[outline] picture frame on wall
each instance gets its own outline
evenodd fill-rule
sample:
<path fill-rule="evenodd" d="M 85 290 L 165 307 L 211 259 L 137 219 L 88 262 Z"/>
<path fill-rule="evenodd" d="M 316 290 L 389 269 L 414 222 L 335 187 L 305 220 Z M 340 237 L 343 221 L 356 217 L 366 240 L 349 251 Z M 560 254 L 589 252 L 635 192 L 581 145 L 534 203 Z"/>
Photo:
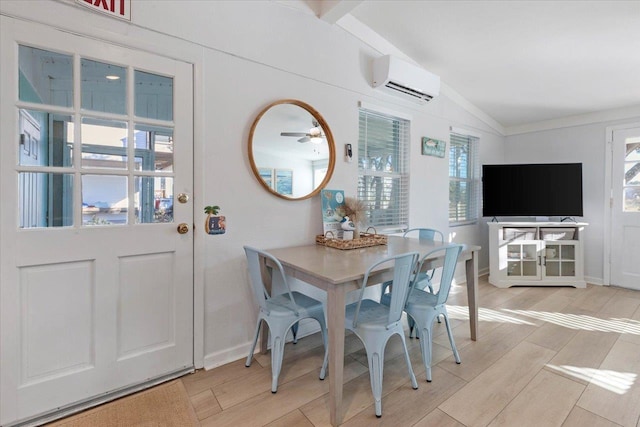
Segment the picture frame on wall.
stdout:
<path fill-rule="evenodd" d="M 292 188 L 293 180 L 293 171 L 290 169 L 275 169 L 274 178 L 275 178 L 274 187 L 275 191 L 283 195 L 289 195 L 289 196 L 293 194 Z"/>
<path fill-rule="evenodd" d="M 445 156 L 446 142 L 444 141 L 431 138 L 427 137 L 422 137 L 422 155 L 435 156 L 435 157 L 444 158 Z"/>
<path fill-rule="evenodd" d="M 273 169 L 271 168 L 258 168 L 258 170 L 260 177 L 265 183 L 269 188 L 273 188 Z"/>

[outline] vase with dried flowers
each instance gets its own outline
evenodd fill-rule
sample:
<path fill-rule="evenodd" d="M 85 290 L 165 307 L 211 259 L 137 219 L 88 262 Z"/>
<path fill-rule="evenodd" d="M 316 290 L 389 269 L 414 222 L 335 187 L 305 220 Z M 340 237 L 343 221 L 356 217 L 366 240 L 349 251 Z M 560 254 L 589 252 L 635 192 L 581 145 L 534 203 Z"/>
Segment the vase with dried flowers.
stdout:
<path fill-rule="evenodd" d="M 353 223 L 355 227 L 354 234 L 354 238 L 360 238 L 360 230 L 361 222 L 365 219 L 367 208 L 366 204 L 362 201 L 354 197 L 345 197 L 345 215 L 348 216 Z"/>

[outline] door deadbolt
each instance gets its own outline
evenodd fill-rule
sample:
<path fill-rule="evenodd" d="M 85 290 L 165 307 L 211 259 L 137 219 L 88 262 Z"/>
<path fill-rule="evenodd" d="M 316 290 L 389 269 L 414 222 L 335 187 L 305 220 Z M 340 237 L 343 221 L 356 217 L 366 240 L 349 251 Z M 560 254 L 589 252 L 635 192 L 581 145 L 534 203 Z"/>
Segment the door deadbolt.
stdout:
<path fill-rule="evenodd" d="M 184 193 L 180 193 L 177 198 L 180 203 L 187 203 L 189 199 L 189 195 Z"/>

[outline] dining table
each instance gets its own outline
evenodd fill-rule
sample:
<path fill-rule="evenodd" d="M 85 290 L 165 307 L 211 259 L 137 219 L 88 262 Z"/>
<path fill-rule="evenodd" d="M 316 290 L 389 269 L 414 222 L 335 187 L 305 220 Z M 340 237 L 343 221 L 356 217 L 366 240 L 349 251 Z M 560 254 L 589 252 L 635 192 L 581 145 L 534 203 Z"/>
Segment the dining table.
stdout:
<path fill-rule="evenodd" d="M 408 237 L 388 236 L 386 244 L 347 250 L 343 250 L 316 244 L 268 249 L 268 252 L 280 261 L 287 276 L 299 280 L 326 291 L 326 311 L 328 335 L 329 357 L 328 375 L 329 379 L 329 400 L 330 422 L 334 426 L 341 424 L 343 417 L 342 399 L 343 385 L 346 293 L 360 288 L 366 271 L 372 265 L 383 258 L 409 252 L 418 252 L 421 258 L 434 249 L 448 244 Z M 478 254 L 481 247 L 473 244 L 464 244 L 458 262 L 464 262 L 468 300 L 470 335 L 472 341 L 478 338 Z M 392 279 L 392 269 L 387 265 L 382 265 L 371 273 L 368 283 L 373 285 Z M 422 269 L 429 270 L 442 265 L 443 257 L 426 258 Z M 266 351 L 267 340 L 263 337 L 261 351 Z"/>

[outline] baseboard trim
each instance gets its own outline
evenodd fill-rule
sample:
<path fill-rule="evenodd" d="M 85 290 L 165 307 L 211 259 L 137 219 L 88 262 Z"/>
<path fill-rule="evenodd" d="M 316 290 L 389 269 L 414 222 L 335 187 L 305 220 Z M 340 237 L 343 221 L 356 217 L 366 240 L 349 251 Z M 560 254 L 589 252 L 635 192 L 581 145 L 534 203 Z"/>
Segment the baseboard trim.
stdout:
<path fill-rule="evenodd" d="M 250 340 L 249 342 L 227 349 L 220 351 L 207 354 L 204 358 L 204 369 L 209 370 L 238 360 L 244 358 L 246 358 L 250 350 L 252 342 Z M 259 342 L 255 349 L 258 350 L 260 346 Z"/>
<path fill-rule="evenodd" d="M 602 278 L 590 277 L 585 276 L 585 281 L 589 284 L 601 286 L 604 286 L 604 282 Z"/>
<path fill-rule="evenodd" d="M 463 271 L 458 272 L 454 278 L 454 283 L 457 284 L 466 283 L 466 273 L 462 268 L 461 270 Z M 481 277 L 489 274 L 489 269 L 487 266 L 486 268 L 480 269 L 478 272 L 478 279 Z"/>
<path fill-rule="evenodd" d="M 204 357 L 204 369 L 208 370 L 242 359 L 246 358 L 251 348 L 252 340 L 235 347 L 216 352 L 210 353 Z M 313 319 L 303 319 L 300 323 L 298 333 L 298 339 L 302 338 L 320 331 L 319 324 Z M 260 353 L 260 341 L 256 346 L 255 354 Z M 286 341 L 288 342 L 292 340 L 291 332 L 288 332 Z"/>

